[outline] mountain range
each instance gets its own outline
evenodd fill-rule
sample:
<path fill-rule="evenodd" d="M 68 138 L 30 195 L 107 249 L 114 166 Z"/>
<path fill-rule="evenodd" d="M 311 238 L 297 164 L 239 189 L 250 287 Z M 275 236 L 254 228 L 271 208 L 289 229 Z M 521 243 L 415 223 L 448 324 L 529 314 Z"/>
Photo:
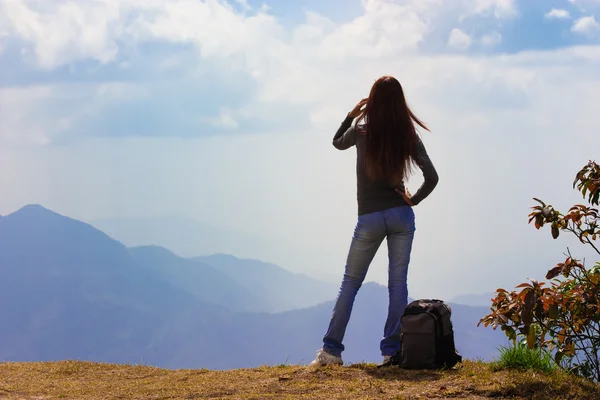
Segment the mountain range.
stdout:
<path fill-rule="evenodd" d="M 38 205 L 29 205 L 0 219 L 0 361 L 39 361 L 73 359 L 123 363 L 140 363 L 169 368 L 198 368 L 227 369 L 272 364 L 309 362 L 319 347 L 329 319 L 337 291 L 337 285 L 292 273 L 276 265 L 221 254 L 184 259 L 165 248 L 156 246 L 128 247 L 89 224 L 63 216 Z M 374 283 L 365 283 L 359 292 L 345 341 L 345 362 L 379 361 L 378 347 L 387 308 L 387 288 Z M 490 309 L 452 304 L 457 347 L 465 357 L 488 359 L 496 356 L 498 346 L 507 342 L 501 332 L 476 327 L 477 321 Z"/>
<path fill-rule="evenodd" d="M 338 277 L 330 274 L 327 269 L 318 264 L 308 265 L 299 258 L 293 258 L 289 255 L 301 252 L 305 254 L 311 254 L 320 250 L 313 248 L 304 248 L 296 243 L 291 245 L 276 238 L 265 238 L 251 234 L 237 232 L 233 230 L 224 228 L 218 228 L 212 225 L 181 214 L 171 214 L 142 217 L 118 217 L 94 219 L 87 222 L 129 247 L 146 246 L 158 246 L 166 248 L 179 256 L 187 258 L 217 254 L 234 254 L 238 257 L 249 259 L 258 259 L 278 263 L 284 262 L 287 270 L 309 272 L 311 276 L 321 280 L 337 282 Z"/>
<path fill-rule="evenodd" d="M 129 247 L 156 245 L 167 248 L 178 255 L 187 258 L 218 253 L 236 254 L 244 256 L 253 249 L 262 248 L 272 244 L 261 238 L 215 227 L 210 224 L 198 221 L 185 215 L 165 215 L 149 217 L 116 217 L 90 220 L 89 223 Z"/>

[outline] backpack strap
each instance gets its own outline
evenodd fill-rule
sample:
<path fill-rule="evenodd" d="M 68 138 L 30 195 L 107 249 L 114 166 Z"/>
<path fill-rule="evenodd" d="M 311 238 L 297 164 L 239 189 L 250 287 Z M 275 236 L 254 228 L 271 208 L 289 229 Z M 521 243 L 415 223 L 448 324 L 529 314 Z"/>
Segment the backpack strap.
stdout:
<path fill-rule="evenodd" d="M 440 367 L 444 365 L 444 363 L 446 356 L 444 351 L 444 342 L 443 344 L 444 337 L 443 332 L 443 328 L 442 324 L 440 320 L 441 315 L 431 306 L 425 313 L 429 315 L 434 319 L 436 328 L 435 353 L 435 364 Z"/>
<path fill-rule="evenodd" d="M 435 318 L 437 327 L 436 353 L 436 364 L 442 367 L 452 368 L 458 363 L 462 363 L 462 357 L 455 348 L 454 337 L 452 329 L 448 335 L 444 335 L 444 328 L 441 321 L 442 315 L 437 308 L 432 306 L 426 312 Z M 451 310 L 443 301 L 437 300 L 430 300 L 434 303 L 441 303 L 450 314 Z"/>

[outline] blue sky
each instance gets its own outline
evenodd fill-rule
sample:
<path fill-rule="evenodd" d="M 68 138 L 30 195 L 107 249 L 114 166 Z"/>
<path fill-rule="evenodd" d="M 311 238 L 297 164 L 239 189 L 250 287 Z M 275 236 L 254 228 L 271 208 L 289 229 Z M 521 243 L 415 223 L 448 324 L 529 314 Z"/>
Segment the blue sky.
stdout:
<path fill-rule="evenodd" d="M 541 277 L 560 258 L 569 241 L 555 242 L 525 224 L 532 196 L 545 198 L 564 208 L 580 199 L 569 189 L 574 174 L 589 159 L 596 159 L 600 141 L 597 107 L 600 95 L 600 1 L 426 0 L 237 1 L 211 0 L 106 0 L 56 1 L 0 0 L 0 187 L 0 214 L 9 213 L 28 203 L 39 203 L 68 215 L 85 220 L 115 216 L 144 216 L 184 214 L 217 226 L 287 243 L 297 254 L 257 252 L 249 248 L 240 255 L 276 262 L 293 270 L 340 277 L 355 218 L 354 152 L 336 152 L 329 141 L 346 113 L 382 73 L 399 77 L 416 112 L 433 128 L 422 137 L 441 177 L 439 188 L 417 210 L 418 231 L 411 270 L 411 295 L 447 295 L 494 290 L 498 285 L 510 286 L 529 276 Z M 386 282 L 385 252 L 382 248 L 368 279 Z M 408 185 L 415 190 L 422 180 L 419 174 Z"/>

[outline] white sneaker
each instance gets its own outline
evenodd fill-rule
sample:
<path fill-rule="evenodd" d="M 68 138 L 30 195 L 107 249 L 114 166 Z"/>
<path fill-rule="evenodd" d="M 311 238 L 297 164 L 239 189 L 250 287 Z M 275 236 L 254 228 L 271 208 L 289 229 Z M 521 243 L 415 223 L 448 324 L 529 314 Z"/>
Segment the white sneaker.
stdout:
<path fill-rule="evenodd" d="M 336 364 L 339 365 L 343 365 L 343 361 L 341 357 L 334 356 L 328 353 L 322 349 L 321 349 L 316 352 L 317 355 L 315 359 L 308 365 L 313 366 L 319 366 L 332 365 Z"/>
<path fill-rule="evenodd" d="M 391 361 L 392 363 L 393 356 L 384 356 L 381 364 L 377 365 L 377 368 L 386 367 L 391 366 L 392 365 Z"/>

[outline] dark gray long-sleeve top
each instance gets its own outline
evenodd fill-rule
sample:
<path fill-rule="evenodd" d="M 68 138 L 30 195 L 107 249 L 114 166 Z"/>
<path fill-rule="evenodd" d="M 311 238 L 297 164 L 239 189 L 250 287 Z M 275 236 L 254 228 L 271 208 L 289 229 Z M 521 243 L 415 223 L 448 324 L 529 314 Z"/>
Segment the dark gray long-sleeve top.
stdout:
<path fill-rule="evenodd" d="M 397 207 L 408 205 L 400 194 L 395 191 L 396 188 L 404 190 L 403 184 L 399 187 L 391 186 L 384 182 L 371 180 L 367 175 L 364 167 L 365 137 L 357 132 L 352 124 L 353 118 L 347 116 L 340 126 L 333 139 L 333 145 L 340 150 L 346 150 L 353 146 L 357 147 L 357 161 L 356 165 L 357 185 L 358 216 Z M 427 153 L 423 143 L 418 137 L 416 148 L 415 162 L 423 172 L 424 180 L 423 184 L 411 198 L 412 205 L 417 205 L 433 191 L 438 182 L 438 175 Z"/>

